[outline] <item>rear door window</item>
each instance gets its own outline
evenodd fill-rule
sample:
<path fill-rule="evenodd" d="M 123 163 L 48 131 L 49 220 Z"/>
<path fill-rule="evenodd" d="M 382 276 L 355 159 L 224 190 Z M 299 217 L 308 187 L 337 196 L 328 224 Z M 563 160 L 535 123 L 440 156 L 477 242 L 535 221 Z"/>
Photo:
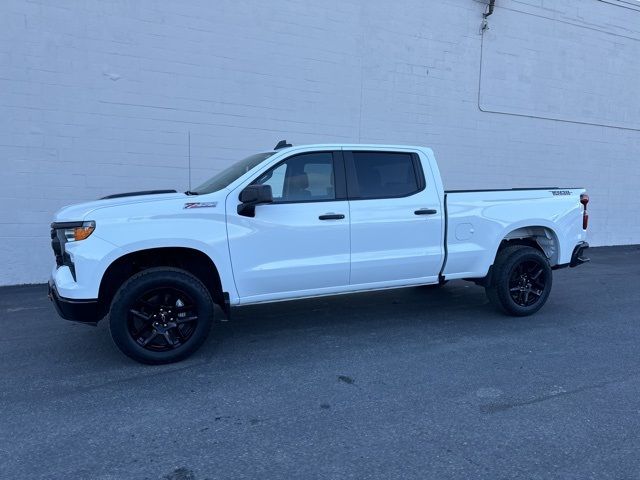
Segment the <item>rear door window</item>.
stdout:
<path fill-rule="evenodd" d="M 355 151 L 346 153 L 349 191 L 349 197 L 356 199 L 392 198 L 408 196 L 422 190 L 424 182 L 422 173 L 416 156 L 410 153 L 398 152 L 382 152 Z"/>

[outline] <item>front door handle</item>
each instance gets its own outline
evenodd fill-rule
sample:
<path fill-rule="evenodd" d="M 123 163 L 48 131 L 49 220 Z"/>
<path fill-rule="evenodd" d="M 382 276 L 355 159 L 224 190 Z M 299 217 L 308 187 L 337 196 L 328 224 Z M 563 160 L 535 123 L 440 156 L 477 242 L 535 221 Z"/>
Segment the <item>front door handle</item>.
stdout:
<path fill-rule="evenodd" d="M 437 214 L 437 210 L 435 209 L 425 209 L 427 208 L 423 209 L 415 210 L 414 213 L 416 215 L 432 215 Z"/>
<path fill-rule="evenodd" d="M 318 218 L 321 220 L 335 220 L 344 219 L 346 215 L 342 214 L 336 214 L 330 213 L 328 214 L 320 215 Z"/>

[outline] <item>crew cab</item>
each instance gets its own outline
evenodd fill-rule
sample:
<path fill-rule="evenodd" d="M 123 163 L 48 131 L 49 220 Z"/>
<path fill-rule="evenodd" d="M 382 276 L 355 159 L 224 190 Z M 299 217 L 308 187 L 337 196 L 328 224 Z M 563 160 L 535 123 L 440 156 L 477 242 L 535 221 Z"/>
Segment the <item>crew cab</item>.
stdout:
<path fill-rule="evenodd" d="M 323 145 L 291 146 L 282 140 L 273 151 L 254 154 L 221 171 L 193 191 L 149 191 L 120 194 L 60 209 L 50 230 L 56 261 L 49 284 L 49 295 L 61 317 L 93 325 L 108 314 L 112 338 L 123 353 L 140 362 L 152 364 L 174 362 L 188 357 L 205 341 L 214 319 L 215 303 L 228 317 L 232 307 L 326 295 L 420 285 L 441 285 L 450 280 L 466 279 L 484 287 L 490 301 L 509 315 L 528 316 L 541 308 L 549 297 L 553 269 L 582 264 L 585 260 L 588 197 L 583 188 L 546 188 L 445 191 L 432 150 L 423 147 L 376 145 Z"/>

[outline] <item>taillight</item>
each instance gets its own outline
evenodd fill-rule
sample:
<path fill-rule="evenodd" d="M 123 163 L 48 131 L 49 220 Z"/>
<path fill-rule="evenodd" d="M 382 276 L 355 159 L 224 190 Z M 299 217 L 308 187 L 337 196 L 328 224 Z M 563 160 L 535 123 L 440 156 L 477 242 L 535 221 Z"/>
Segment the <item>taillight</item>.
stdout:
<path fill-rule="evenodd" d="M 587 206 L 589 202 L 589 198 L 588 194 L 584 193 L 580 195 L 580 202 L 583 206 L 583 230 L 586 230 L 588 226 L 588 222 L 589 216 L 587 212 Z"/>

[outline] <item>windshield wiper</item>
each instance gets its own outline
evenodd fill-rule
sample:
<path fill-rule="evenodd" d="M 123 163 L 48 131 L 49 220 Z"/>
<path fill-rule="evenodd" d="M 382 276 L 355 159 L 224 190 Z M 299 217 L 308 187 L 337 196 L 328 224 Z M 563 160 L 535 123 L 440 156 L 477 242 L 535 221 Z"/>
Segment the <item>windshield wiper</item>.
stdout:
<path fill-rule="evenodd" d="M 199 193 L 194 191 L 188 191 L 190 190 L 183 192 L 187 195 L 192 196 L 199 195 Z"/>

